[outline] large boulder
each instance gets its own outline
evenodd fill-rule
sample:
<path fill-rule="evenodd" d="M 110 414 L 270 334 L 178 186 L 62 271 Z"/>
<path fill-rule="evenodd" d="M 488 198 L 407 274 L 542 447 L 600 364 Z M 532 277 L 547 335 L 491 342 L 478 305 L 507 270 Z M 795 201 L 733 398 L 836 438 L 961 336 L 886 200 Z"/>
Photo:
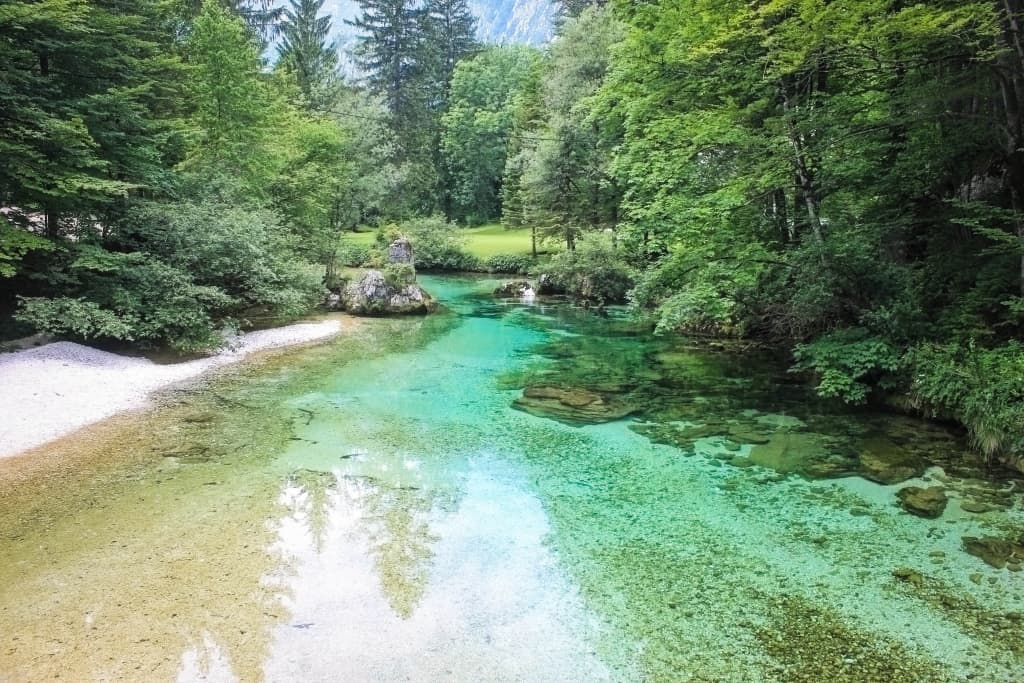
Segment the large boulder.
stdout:
<path fill-rule="evenodd" d="M 408 264 L 412 265 L 414 262 L 414 253 L 412 244 L 407 238 L 398 238 L 391 243 L 388 248 L 388 261 L 391 263 Z"/>
<path fill-rule="evenodd" d="M 553 276 L 547 273 L 539 275 L 537 284 L 536 293 L 542 295 L 547 295 L 564 294 L 566 290 L 563 284 Z"/>
<path fill-rule="evenodd" d="M 924 487 L 908 486 L 897 491 L 897 497 L 905 510 L 914 515 L 926 518 L 939 518 L 945 509 L 948 500 L 945 491 L 942 487 Z"/>
<path fill-rule="evenodd" d="M 624 418 L 635 411 L 635 407 L 623 400 L 579 387 L 558 387 L 547 385 L 534 385 L 526 388 L 522 396 L 514 401 L 513 407 L 536 416 L 550 418 L 573 425 L 605 423 Z"/>
<path fill-rule="evenodd" d="M 494 290 L 494 296 L 505 298 L 524 298 L 529 299 L 535 297 L 535 291 L 533 286 L 528 281 L 511 281 L 503 284 Z"/>
<path fill-rule="evenodd" d="M 381 315 L 426 314 L 436 309 L 437 305 L 430 295 L 414 281 L 391 283 L 383 272 L 378 270 L 369 270 L 357 281 L 350 284 L 343 289 L 340 295 L 342 308 L 353 314 L 362 315 Z"/>

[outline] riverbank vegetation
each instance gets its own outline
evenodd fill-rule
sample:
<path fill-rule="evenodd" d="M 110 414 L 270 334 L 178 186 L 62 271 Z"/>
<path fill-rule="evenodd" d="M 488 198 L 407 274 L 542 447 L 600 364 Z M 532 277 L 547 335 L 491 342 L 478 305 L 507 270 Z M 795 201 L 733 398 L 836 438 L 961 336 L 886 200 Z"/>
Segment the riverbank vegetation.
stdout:
<path fill-rule="evenodd" d="M 882 400 L 966 424 L 979 448 L 994 456 L 1020 458 L 1024 448 L 1024 95 L 1024 6 L 1017 0 L 905 2 L 744 2 L 562 3 L 556 39 L 545 48 L 479 45 L 465 0 L 360 0 L 353 77 L 344 78 L 321 0 L 292 0 L 282 9 L 260 2 L 13 1 L 0 8 L 0 143 L 5 159 L 0 172 L 0 305 L 10 335 L 35 329 L 76 337 L 117 339 L 189 350 L 215 346 L 222 326 L 308 311 L 337 283 L 339 267 L 373 261 L 375 239 L 402 232 L 414 239 L 424 269 L 558 272 L 575 292 L 601 302 L 628 299 L 663 332 L 752 337 L 793 348 L 795 370 L 815 380 L 821 395 L 852 403 Z M 485 251 L 464 228 L 497 222 L 528 245 Z M 548 266 L 533 259 L 543 251 L 556 252 Z"/>

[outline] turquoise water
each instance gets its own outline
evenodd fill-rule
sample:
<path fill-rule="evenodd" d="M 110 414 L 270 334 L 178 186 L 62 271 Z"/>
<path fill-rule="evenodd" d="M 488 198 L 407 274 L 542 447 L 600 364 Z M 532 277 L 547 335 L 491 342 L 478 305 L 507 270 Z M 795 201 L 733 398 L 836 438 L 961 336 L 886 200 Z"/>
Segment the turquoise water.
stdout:
<path fill-rule="evenodd" d="M 1024 577 L 989 565 L 962 550 L 961 536 L 1014 537 L 1022 527 L 1019 481 L 985 479 L 954 433 L 887 414 L 842 411 L 817 401 L 772 357 L 652 337 L 617 310 L 604 317 L 566 305 L 493 300 L 488 279 L 422 278 L 449 311 L 424 320 L 368 320 L 330 344 L 284 353 L 196 388 L 168 393 L 157 411 L 121 418 L 0 466 L 0 680 L 138 680 L 411 681 L 1014 681 L 1024 679 Z M 938 520 L 909 516 L 896 505 L 897 484 L 875 483 L 902 466 L 911 483 L 945 486 L 951 502 Z M 566 398 L 523 403 L 524 391 Z M 981 500 L 991 511 L 969 514 L 961 505 Z"/>

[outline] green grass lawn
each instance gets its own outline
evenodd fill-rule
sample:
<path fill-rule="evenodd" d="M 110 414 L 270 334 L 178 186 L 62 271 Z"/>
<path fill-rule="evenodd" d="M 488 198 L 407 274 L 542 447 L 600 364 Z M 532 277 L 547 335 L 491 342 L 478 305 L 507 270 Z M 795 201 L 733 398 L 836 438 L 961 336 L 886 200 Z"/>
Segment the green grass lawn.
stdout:
<path fill-rule="evenodd" d="M 353 232 L 346 232 L 343 238 L 344 241 L 352 244 L 369 247 L 373 246 L 376 235 L 376 230 L 365 230 L 367 231 Z"/>
<path fill-rule="evenodd" d="M 529 228 L 507 230 L 499 224 L 490 224 L 474 228 L 457 228 L 463 237 L 467 251 L 482 260 L 498 254 L 531 254 L 531 232 Z M 377 232 L 372 230 L 358 232 L 344 234 L 344 240 L 349 243 L 367 246 L 372 246 Z"/>
<path fill-rule="evenodd" d="M 475 228 L 464 229 L 461 231 L 464 236 L 467 251 L 482 260 L 498 254 L 531 254 L 531 232 L 528 228 L 508 230 L 496 223 Z"/>

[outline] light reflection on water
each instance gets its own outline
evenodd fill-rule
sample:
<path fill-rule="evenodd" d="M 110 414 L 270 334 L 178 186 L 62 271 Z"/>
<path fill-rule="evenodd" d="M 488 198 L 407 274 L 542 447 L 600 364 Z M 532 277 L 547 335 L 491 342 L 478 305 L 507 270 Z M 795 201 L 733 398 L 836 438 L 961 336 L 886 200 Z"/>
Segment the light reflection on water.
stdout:
<path fill-rule="evenodd" d="M 330 680 L 342 676 L 350 680 L 483 680 L 582 681 L 607 679 L 608 673 L 587 645 L 588 622 L 581 601 L 543 541 L 550 530 L 542 506 L 510 470 L 500 477 L 501 466 L 481 468 L 468 464 L 458 476 L 462 493 L 457 505 L 433 504 L 423 491 L 393 491 L 364 479 L 348 479 L 336 472 L 333 482 L 321 479 L 329 494 L 321 497 L 307 486 L 291 485 L 282 492 L 282 502 L 291 512 L 277 523 L 278 546 L 294 571 L 281 581 L 292 588 L 286 601 L 290 622 L 277 626 L 265 670 L 268 680 Z"/>

